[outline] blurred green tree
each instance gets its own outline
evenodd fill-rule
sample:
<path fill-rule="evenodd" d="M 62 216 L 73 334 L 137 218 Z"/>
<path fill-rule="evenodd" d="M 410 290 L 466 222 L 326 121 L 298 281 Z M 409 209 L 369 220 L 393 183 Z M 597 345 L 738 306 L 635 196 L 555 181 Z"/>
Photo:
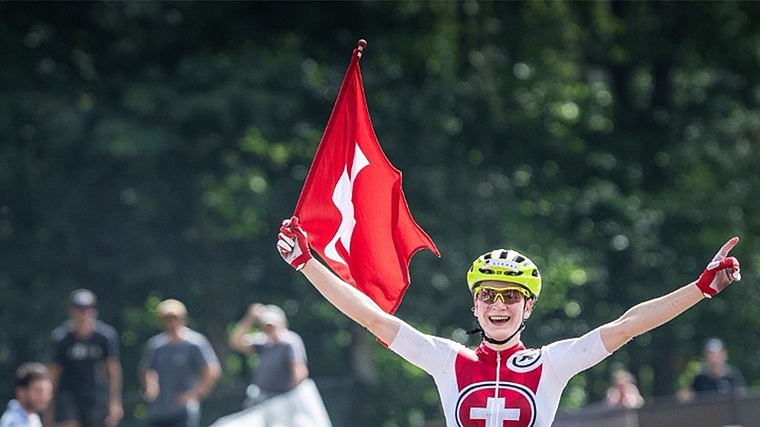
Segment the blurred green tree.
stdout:
<path fill-rule="evenodd" d="M 252 301 L 276 302 L 288 311 L 293 329 L 304 335 L 314 378 L 350 378 L 338 392 L 351 398 L 350 408 L 341 408 L 334 424 L 372 426 L 416 425 L 441 414 L 431 379 L 384 349 L 317 296 L 308 284 L 279 260 L 273 245 L 280 220 L 290 215 L 357 39 L 370 41 L 361 64 L 369 108 L 380 143 L 392 163 L 404 172 L 404 188 L 413 214 L 442 250 L 442 260 L 421 252 L 411 263 L 412 283 L 397 314 L 422 329 L 463 341 L 472 321 L 463 275 L 474 257 L 497 246 L 519 248 L 541 267 L 547 285 L 523 339 L 534 347 L 585 332 L 621 314 L 627 307 L 694 279 L 719 245 L 734 233 L 743 238 L 737 249 L 747 283 L 757 278 L 758 200 L 751 197 L 760 185 L 754 143 L 760 130 L 758 75 L 760 4 L 741 2 L 467 2 L 0 2 L 0 136 L 0 330 L 0 389 L 10 396 L 10 373 L 21 361 L 46 359 L 49 332 L 65 316 L 64 298 L 74 287 L 90 287 L 100 296 L 100 315 L 121 332 L 129 426 L 141 416 L 135 370 L 144 341 L 157 330 L 151 311 L 162 297 L 178 298 L 188 305 L 192 326 L 208 335 L 227 366 L 217 394 L 231 397 L 247 379 L 247 362 L 225 348 L 226 331 Z M 706 336 L 719 335 L 728 343 L 733 361 L 755 385 L 760 379 L 757 297 L 744 282 L 654 332 L 638 338 L 603 363 L 573 380 L 561 404 L 568 409 L 602 397 L 611 366 L 625 363 L 638 377 L 647 398 L 669 394 Z M 221 405 L 206 413 L 210 420 L 234 409 Z"/>

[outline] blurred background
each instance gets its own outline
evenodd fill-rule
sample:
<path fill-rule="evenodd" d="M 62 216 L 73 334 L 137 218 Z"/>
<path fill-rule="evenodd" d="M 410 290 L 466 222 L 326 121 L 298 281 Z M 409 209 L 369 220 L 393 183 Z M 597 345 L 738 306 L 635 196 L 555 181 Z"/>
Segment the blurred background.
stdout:
<path fill-rule="evenodd" d="M 651 333 L 638 337 L 598 366 L 573 378 L 563 397 L 562 408 L 573 409 L 603 399 L 611 370 L 622 365 L 634 373 L 646 400 L 672 395 L 693 376 L 705 338 L 719 335 L 751 387 L 760 384 L 760 312 L 758 290 L 760 192 L 760 2 L 545 2 L 384 2 L 27 2 L 1 1 L 0 12 L 0 394 L 3 404 L 12 396 L 12 371 L 24 360 L 48 361 L 51 330 L 65 319 L 68 293 L 85 286 L 99 295 L 99 318 L 116 328 L 121 339 L 126 427 L 140 425 L 144 410 L 135 373 L 146 339 L 160 331 L 153 310 L 162 298 L 176 298 L 188 305 L 189 325 L 210 338 L 225 371 L 203 411 L 207 423 L 239 409 L 253 363 L 227 348 L 226 336 L 251 302 L 275 303 L 287 310 L 291 328 L 304 337 L 311 371 L 336 427 L 417 425 L 442 418 L 433 379 L 384 348 L 330 305 L 275 252 L 276 233 L 281 219 L 290 216 L 358 38 L 369 41 L 361 65 L 369 111 L 382 149 L 404 176 L 403 185 L 412 214 L 442 252 L 440 260 L 426 250 L 411 258 L 411 284 L 396 314 L 422 330 L 475 345 L 463 332 L 472 327 L 471 299 L 463 277 L 473 258 L 498 246 L 517 249 L 534 259 L 544 275 L 544 290 L 522 339 L 534 347 L 583 333 L 622 314 L 627 307 L 693 281 L 720 246 L 734 234 L 742 238 L 733 253 L 742 263 L 743 281 Z"/>

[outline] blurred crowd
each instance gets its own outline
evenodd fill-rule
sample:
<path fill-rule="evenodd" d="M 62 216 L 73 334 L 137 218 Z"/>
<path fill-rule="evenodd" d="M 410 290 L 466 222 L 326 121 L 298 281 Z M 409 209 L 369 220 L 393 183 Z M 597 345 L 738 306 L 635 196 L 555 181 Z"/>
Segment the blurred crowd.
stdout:
<path fill-rule="evenodd" d="M 742 394 L 746 392 L 747 385 L 743 376 L 739 370 L 728 362 L 728 354 L 725 345 L 721 339 L 714 337 L 705 342 L 702 349 L 700 369 L 687 386 L 676 391 L 676 399 L 683 403 L 693 401 L 700 396 Z M 645 404 L 645 400 L 640 393 L 635 376 L 630 372 L 621 368 L 613 371 L 605 399 L 605 404 L 610 407 L 625 408 L 639 408 Z"/>
<path fill-rule="evenodd" d="M 0 421 L 0 427 L 116 427 L 125 415 L 122 400 L 122 369 L 118 335 L 113 327 L 98 319 L 96 294 L 87 289 L 77 289 L 70 294 L 68 304 L 68 318 L 51 332 L 51 352 L 47 363 L 27 362 L 17 368 L 14 395 Z M 165 299 L 156 308 L 162 330 L 147 341 L 138 366 L 138 376 L 146 409 L 145 424 L 150 427 L 199 427 L 201 403 L 213 390 L 222 370 L 217 356 L 207 337 L 187 326 L 188 313 L 185 304 L 175 299 Z M 277 306 L 255 303 L 250 306 L 229 337 L 229 346 L 244 355 L 257 354 L 258 365 L 248 390 L 245 408 L 252 407 L 268 399 L 291 391 L 308 378 L 305 347 L 300 336 L 289 329 L 285 312 Z"/>

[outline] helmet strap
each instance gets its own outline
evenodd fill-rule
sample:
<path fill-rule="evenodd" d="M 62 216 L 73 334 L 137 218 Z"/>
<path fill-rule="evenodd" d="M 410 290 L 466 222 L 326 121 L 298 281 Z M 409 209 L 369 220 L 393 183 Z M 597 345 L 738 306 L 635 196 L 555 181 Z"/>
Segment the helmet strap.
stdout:
<path fill-rule="evenodd" d="M 503 340 L 496 340 L 492 338 L 487 336 L 481 327 L 479 326 L 471 330 L 467 331 L 467 334 L 471 334 L 480 333 L 482 339 L 489 343 L 496 345 L 502 345 L 507 343 L 525 328 L 525 323 L 521 321 L 521 324 L 517 330 L 511 335 L 507 338 Z"/>

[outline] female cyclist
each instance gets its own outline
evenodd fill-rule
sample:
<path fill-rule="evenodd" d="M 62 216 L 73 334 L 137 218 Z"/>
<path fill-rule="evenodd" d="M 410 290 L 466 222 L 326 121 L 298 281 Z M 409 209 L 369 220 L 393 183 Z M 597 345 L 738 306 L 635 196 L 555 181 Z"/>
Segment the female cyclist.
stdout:
<path fill-rule="evenodd" d="M 727 254 L 739 240 L 736 236 L 727 241 L 696 280 L 666 295 L 635 305 L 617 319 L 576 338 L 558 341 L 537 349 L 525 348 L 520 339 L 525 320 L 529 318 L 542 286 L 540 273 L 532 261 L 516 251 L 499 249 L 485 253 L 475 260 L 467 274 L 467 282 L 473 296 L 473 312 L 479 324 L 482 341 L 477 348 L 471 349 L 451 340 L 421 333 L 400 319 L 382 310 L 367 296 L 335 275 L 325 266 L 312 258 L 306 234 L 300 226 L 298 217 L 282 221 L 277 247 L 284 260 L 301 272 L 325 298 L 346 315 L 366 328 L 391 349 L 411 363 L 423 369 L 434 378 L 441 400 L 447 427 L 504 427 L 550 427 L 555 417 L 563 388 L 572 376 L 597 364 L 634 337 L 651 330 L 671 320 L 704 298 L 714 296 L 734 280 L 740 280 L 740 262 Z"/>

